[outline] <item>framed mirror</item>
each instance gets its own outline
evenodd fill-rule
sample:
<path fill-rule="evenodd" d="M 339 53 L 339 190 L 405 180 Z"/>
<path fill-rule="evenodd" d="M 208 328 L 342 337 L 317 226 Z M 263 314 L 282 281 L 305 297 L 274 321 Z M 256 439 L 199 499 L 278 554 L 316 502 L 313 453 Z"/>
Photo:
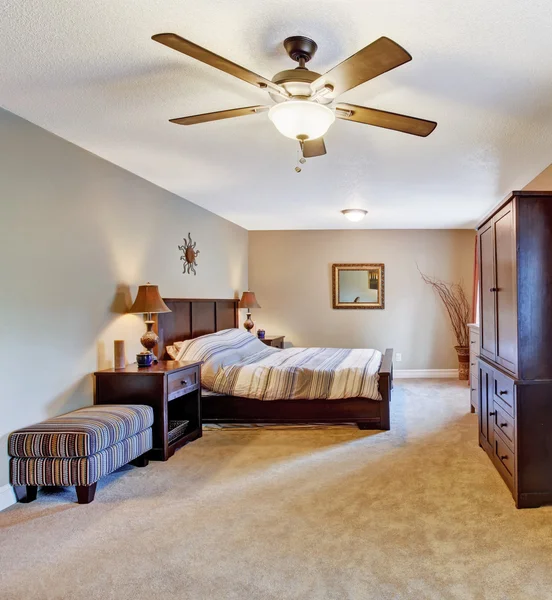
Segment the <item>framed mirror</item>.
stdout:
<path fill-rule="evenodd" d="M 375 263 L 373 264 L 332 264 L 333 300 L 333 309 L 384 309 L 384 264 Z"/>

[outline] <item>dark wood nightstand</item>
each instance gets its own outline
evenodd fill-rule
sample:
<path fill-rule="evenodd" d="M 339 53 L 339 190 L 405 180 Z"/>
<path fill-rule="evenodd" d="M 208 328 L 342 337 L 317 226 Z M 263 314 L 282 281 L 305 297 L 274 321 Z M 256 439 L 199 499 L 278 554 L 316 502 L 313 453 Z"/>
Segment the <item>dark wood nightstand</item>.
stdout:
<path fill-rule="evenodd" d="M 143 404 L 151 406 L 154 411 L 153 436 L 153 447 L 150 454 L 151 459 L 166 460 L 185 444 L 202 436 L 201 409 L 200 362 L 160 361 L 150 367 L 140 368 L 134 363 L 123 369 L 109 369 L 95 373 L 96 381 L 95 404 Z M 183 421 L 189 421 L 185 428 Z"/>
<path fill-rule="evenodd" d="M 284 340 L 285 336 L 265 336 L 265 338 L 260 340 L 264 343 L 269 346 L 278 348 L 283 349 L 284 347 Z"/>

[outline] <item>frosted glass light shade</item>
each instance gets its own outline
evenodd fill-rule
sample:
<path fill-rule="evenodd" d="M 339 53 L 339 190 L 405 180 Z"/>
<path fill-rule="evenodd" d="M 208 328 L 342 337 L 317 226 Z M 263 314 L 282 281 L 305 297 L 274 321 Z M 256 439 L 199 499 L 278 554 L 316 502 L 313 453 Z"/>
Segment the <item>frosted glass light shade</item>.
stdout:
<path fill-rule="evenodd" d="M 335 116 L 334 112 L 325 106 L 311 101 L 291 100 L 271 106 L 268 116 L 280 133 L 289 138 L 294 139 L 307 139 L 312 140 L 323 136 L 335 120 Z"/>
<path fill-rule="evenodd" d="M 368 211 L 361 209 L 347 209 L 341 211 L 344 216 L 349 220 L 353 222 L 357 222 L 362 220 L 366 215 Z"/>

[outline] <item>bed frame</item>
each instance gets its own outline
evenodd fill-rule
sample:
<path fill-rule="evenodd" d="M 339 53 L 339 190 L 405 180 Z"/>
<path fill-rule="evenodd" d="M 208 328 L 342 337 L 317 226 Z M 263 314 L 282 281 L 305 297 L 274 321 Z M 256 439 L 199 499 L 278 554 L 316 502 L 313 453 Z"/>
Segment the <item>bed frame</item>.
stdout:
<path fill-rule="evenodd" d="M 382 397 L 381 401 L 362 398 L 353 398 L 341 400 L 284 400 L 266 401 L 230 396 L 207 395 L 202 400 L 202 421 L 209 423 L 333 423 L 355 422 L 360 429 L 390 430 L 389 408 L 393 381 L 392 349 L 386 349 L 379 372 L 379 390 Z M 158 356 L 163 359 L 168 358 L 166 347 L 177 341 L 182 341 L 229 328 L 238 327 L 238 299 L 185 299 L 167 298 L 163 300 L 172 312 L 159 314 L 155 328 L 159 337 Z"/>

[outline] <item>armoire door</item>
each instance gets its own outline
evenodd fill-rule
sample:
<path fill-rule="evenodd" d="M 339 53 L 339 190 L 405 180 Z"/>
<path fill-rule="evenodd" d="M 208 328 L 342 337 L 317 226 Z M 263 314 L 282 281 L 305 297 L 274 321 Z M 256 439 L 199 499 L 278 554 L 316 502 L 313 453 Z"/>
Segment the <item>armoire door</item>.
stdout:
<path fill-rule="evenodd" d="M 479 404 L 478 408 L 479 436 L 480 445 L 484 448 L 489 455 L 492 455 L 492 451 L 494 435 L 494 411 L 493 388 L 494 383 L 493 378 L 493 371 L 485 364 L 479 360 Z"/>
<path fill-rule="evenodd" d="M 496 322 L 495 317 L 496 305 L 495 262 L 495 252 L 493 224 L 490 220 L 488 223 L 481 228 L 478 234 L 479 263 L 480 269 L 480 354 L 485 357 L 494 361 L 496 353 Z"/>
<path fill-rule="evenodd" d="M 517 303 L 516 266 L 516 241 L 514 208 L 512 201 L 493 217 L 493 223 L 496 252 L 495 272 L 496 282 L 496 338 L 495 361 L 513 373 L 517 375 Z"/>

